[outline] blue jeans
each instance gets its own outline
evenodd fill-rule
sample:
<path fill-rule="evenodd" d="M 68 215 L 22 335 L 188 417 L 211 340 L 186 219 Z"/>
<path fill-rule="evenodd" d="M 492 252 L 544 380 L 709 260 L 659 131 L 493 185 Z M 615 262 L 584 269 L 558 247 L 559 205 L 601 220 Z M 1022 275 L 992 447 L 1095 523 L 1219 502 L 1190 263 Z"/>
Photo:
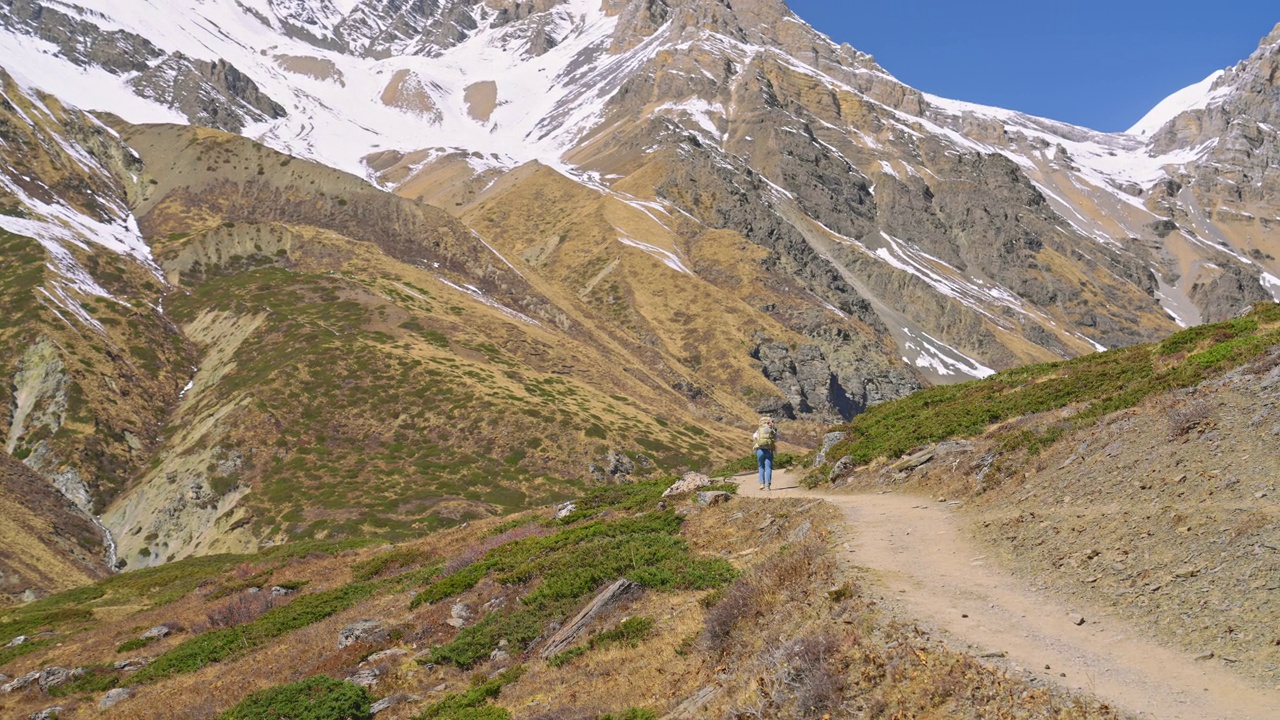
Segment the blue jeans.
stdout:
<path fill-rule="evenodd" d="M 767 488 L 771 488 L 771 478 L 774 454 L 773 450 L 762 448 L 756 448 L 756 455 L 759 473 L 760 483 Z"/>

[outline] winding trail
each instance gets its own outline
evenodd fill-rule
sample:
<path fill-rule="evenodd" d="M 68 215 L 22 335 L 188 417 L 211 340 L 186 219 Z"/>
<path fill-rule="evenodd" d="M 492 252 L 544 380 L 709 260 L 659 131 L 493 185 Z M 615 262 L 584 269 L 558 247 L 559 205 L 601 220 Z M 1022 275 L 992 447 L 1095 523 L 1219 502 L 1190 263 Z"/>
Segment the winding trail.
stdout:
<path fill-rule="evenodd" d="M 843 542 L 850 563 L 869 570 L 885 596 L 908 616 L 941 632 L 953 647 L 1028 671 L 1049 682 L 1094 695 L 1113 707 L 1148 720 L 1275 720 L 1280 717 L 1280 692 L 1254 687 L 1214 662 L 1199 661 L 1147 639 L 1142 632 L 1099 608 L 1065 605 L 989 560 L 982 549 L 964 534 L 953 506 L 903 494 L 845 494 L 805 490 L 789 472 L 775 472 L 772 492 L 758 491 L 755 475 L 736 477 L 743 496 L 825 499 L 843 511 L 848 533 Z M 1084 617 L 1082 626 L 1072 622 L 1072 613 Z"/>

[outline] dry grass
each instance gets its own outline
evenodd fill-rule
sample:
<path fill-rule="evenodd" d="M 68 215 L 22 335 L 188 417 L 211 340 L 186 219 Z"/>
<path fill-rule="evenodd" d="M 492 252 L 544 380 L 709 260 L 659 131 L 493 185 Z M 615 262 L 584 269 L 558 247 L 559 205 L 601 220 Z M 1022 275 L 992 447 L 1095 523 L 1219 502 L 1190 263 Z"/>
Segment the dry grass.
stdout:
<path fill-rule="evenodd" d="M 839 515 L 826 504 L 738 499 L 709 509 L 690 504 L 682 535 L 699 554 L 729 557 L 743 572 L 740 580 L 723 590 L 637 593 L 597 620 L 578 644 L 585 652 L 558 668 L 537 658 L 537 642 L 523 655 L 482 661 L 468 670 L 417 664 L 414 655 L 454 639 L 458 631 L 446 624 L 454 601 L 478 609 L 517 603 L 529 585 L 504 586 L 488 578 L 450 601 L 409 610 L 413 588 L 396 584 L 400 571 L 413 578 L 415 568 L 407 565 L 385 573 L 385 592 L 241 656 L 137 688 L 137 696 L 99 717 L 144 720 L 209 718 L 256 691 L 323 673 L 340 679 L 371 666 L 365 658 L 384 647 L 407 651 L 371 664 L 380 674 L 374 697 L 402 694 L 422 697 L 392 710 L 385 717 L 404 720 L 449 694 L 466 690 L 474 680 L 523 664 L 524 676 L 503 688 L 496 702 L 519 718 L 592 718 L 637 708 L 664 714 L 703 688 L 717 687 L 707 704 L 689 717 L 842 717 L 863 712 L 872 717 L 927 717 L 930 713 L 987 712 L 982 717 L 1110 717 L 1103 711 L 1083 703 L 1079 715 L 1066 714 L 1059 699 L 1030 692 L 1024 685 L 941 648 L 913 626 L 882 617 L 860 589 L 856 570 L 840 568 L 828 544 Z M 245 595 L 218 598 L 216 582 L 170 605 L 100 623 L 8 671 L 53 664 L 73 666 L 112 658 L 115 644 L 160 621 L 195 626 L 212 612 L 253 613 L 257 606 L 240 609 Z M 352 582 L 354 568 L 374 567 L 390 553 L 425 563 L 474 554 L 471 548 L 492 546 L 504 522 L 489 520 L 443 532 L 390 550 L 370 548 L 295 560 L 272 576 L 312 579 L 303 592 L 315 592 Z M 338 631 L 349 623 L 368 618 L 380 619 L 392 634 L 386 642 L 337 648 Z M 627 617 L 653 619 L 649 632 L 634 642 L 592 643 L 591 637 L 617 627 Z M 22 716 L 51 704 L 38 692 L 0 698 L 0 715 Z M 95 695 L 61 700 L 70 717 L 97 716 Z M 224 583 L 242 582 L 262 572 L 262 564 L 247 562 L 227 574 Z M 191 636 L 185 633 L 144 649 L 152 657 Z M 504 528 L 509 537 L 540 533 L 535 524 Z"/>

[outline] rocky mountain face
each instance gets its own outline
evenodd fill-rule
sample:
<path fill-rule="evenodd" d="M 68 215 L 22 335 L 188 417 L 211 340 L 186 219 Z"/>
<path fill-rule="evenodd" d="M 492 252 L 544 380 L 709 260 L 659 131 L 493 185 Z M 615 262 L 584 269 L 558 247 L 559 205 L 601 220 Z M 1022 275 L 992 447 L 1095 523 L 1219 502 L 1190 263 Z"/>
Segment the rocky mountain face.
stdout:
<path fill-rule="evenodd" d="M 77 507 L 42 477 L 9 455 L 0 452 L 0 557 L 0 608 L 16 602 L 29 602 L 48 594 L 77 587 L 105 577 L 108 572 L 108 548 L 104 547 L 105 534 L 97 527 L 92 516 Z"/>
<path fill-rule="evenodd" d="M 1 330 L 6 449 L 108 522 L 130 566 L 293 538 L 403 532 L 554 498 L 569 483 L 696 466 L 737 453 L 755 412 L 793 419 L 788 437 L 805 442 L 824 426 L 920 388 L 1161 337 L 1180 325 L 1225 318 L 1278 292 L 1274 74 L 1280 43 L 1274 32 L 1248 60 L 1157 109 L 1130 133 L 1110 134 L 923 94 L 897 81 L 870 56 L 817 34 L 778 0 L 447 0 L 412 2 L 304 0 L 176 1 L 162 14 L 141 0 L 0 0 L 4 77 L 0 228 L 7 246 L 3 290 L 21 312 Z"/>

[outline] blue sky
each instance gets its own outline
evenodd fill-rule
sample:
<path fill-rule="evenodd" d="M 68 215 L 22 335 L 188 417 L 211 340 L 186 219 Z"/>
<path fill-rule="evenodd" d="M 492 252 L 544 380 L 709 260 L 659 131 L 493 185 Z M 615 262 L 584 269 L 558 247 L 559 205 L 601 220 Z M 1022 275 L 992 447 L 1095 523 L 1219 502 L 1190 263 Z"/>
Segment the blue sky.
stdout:
<path fill-rule="evenodd" d="M 1248 56 L 1280 19 L 1280 2 L 1249 0 L 1188 1 L 1184 0 L 1075 0 L 1071 2 L 1040 2 L 1032 0 L 787 0 L 794 12 L 833 39 L 874 55 L 880 64 L 905 83 L 931 93 L 962 100 L 1009 108 L 1106 131 L 1126 130 L 1164 97 Z"/>

